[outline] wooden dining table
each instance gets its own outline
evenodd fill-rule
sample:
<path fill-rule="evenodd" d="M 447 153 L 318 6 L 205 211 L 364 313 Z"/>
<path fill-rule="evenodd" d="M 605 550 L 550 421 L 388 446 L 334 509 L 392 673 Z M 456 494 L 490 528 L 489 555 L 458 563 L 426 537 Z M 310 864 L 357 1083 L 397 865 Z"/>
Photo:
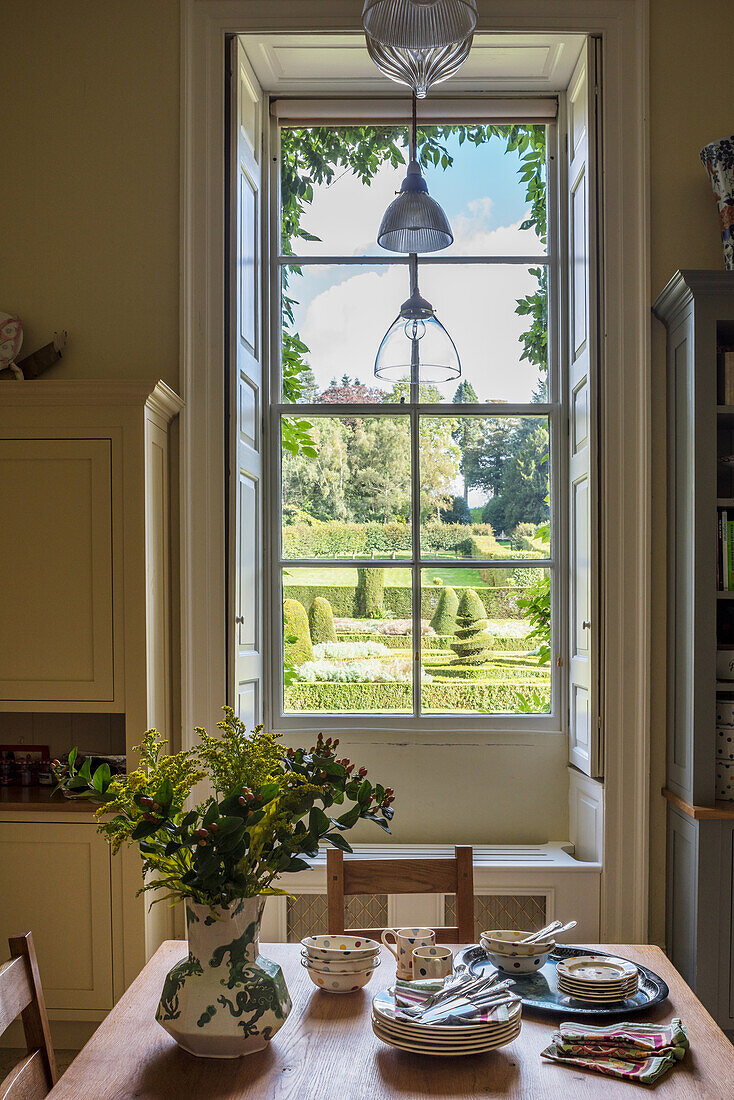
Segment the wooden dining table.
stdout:
<path fill-rule="evenodd" d="M 51 1100 L 304 1100 L 458 1100 L 462 1098 L 544 1100 L 575 1100 L 628 1098 L 645 1087 L 541 1059 L 540 1053 L 551 1039 L 556 1019 L 524 1009 L 521 1035 L 514 1042 L 493 1052 L 442 1059 L 403 1052 L 381 1043 L 370 1028 L 371 996 L 394 981 L 394 957 L 383 948 L 381 965 L 367 988 L 344 996 L 318 990 L 300 964 L 300 944 L 261 944 L 261 953 L 282 965 L 294 1006 L 287 1021 L 264 1051 L 242 1058 L 223 1060 L 197 1058 L 180 1049 L 154 1018 L 165 973 L 188 952 L 185 941 L 167 941 L 156 952 L 49 1094 Z M 704 1100 L 731 1100 L 734 1095 L 734 1047 L 658 947 L 638 945 L 589 945 L 590 954 L 597 949 L 623 956 L 644 965 L 663 977 L 670 989 L 669 999 L 633 1019 L 653 1023 L 680 1017 L 687 1027 L 691 1046 L 684 1059 L 651 1090 L 657 1100 L 700 1098 Z"/>

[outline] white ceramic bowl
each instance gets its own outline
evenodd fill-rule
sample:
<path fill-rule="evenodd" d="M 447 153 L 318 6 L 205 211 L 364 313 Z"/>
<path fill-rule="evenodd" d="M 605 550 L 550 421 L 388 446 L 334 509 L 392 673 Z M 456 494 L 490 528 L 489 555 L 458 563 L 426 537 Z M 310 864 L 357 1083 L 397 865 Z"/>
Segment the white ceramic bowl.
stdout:
<path fill-rule="evenodd" d="M 309 966 L 306 961 L 302 960 L 302 965 L 306 968 L 313 983 L 319 988 L 331 993 L 348 993 L 357 991 L 368 984 L 376 968 L 374 965 L 368 969 L 354 973 L 340 974 L 329 974 L 318 971 Z"/>
<path fill-rule="evenodd" d="M 540 944 L 523 944 L 519 942 L 532 933 L 528 931 L 495 930 L 481 932 L 481 942 L 485 950 L 497 953 L 516 956 L 531 956 L 550 952 L 555 945 L 555 941 L 551 938 L 545 940 Z"/>
<path fill-rule="evenodd" d="M 502 954 L 492 951 L 485 947 L 486 952 L 491 962 L 500 970 L 507 974 L 518 973 L 528 973 L 540 970 L 547 960 L 550 952 L 549 948 L 544 953 L 531 956 L 523 956 Z"/>
<path fill-rule="evenodd" d="M 308 963 L 308 968 L 325 973 L 356 973 L 376 966 L 380 964 L 379 952 L 365 959 L 353 959 L 325 960 L 316 958 L 304 951 L 300 956 Z"/>
<path fill-rule="evenodd" d="M 303 946 L 311 957 L 327 960 L 358 959 L 369 959 L 380 949 L 380 945 L 377 941 L 364 937 L 354 937 L 346 935 L 326 935 L 306 936 L 301 942 Z"/>

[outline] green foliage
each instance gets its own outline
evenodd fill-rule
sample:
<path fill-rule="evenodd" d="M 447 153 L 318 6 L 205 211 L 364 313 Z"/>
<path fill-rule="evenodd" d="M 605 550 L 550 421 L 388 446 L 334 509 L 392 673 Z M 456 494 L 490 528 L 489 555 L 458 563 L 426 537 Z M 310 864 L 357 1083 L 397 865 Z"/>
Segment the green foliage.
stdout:
<path fill-rule="evenodd" d="M 455 590 L 450 585 L 441 589 L 436 610 L 430 622 L 432 628 L 438 635 L 453 635 L 456 628 L 456 619 L 459 603 Z"/>
<path fill-rule="evenodd" d="M 345 684 L 323 683 L 299 683 L 286 690 L 286 709 L 290 712 L 338 711 L 347 712 L 411 711 L 411 685 L 395 683 L 367 683 Z M 433 711 L 478 713 L 517 713 L 521 702 L 527 697 L 529 689 L 523 680 L 489 683 L 458 679 L 421 685 L 422 709 Z M 539 708 L 540 712 L 549 711 L 550 687 L 549 682 L 547 687 L 537 689 L 546 703 Z"/>
<path fill-rule="evenodd" d="M 533 626 L 528 638 L 528 643 L 536 644 L 540 664 L 545 665 L 550 664 L 551 652 L 551 595 L 549 571 L 543 570 L 517 601 L 518 606 Z M 544 523 L 535 533 L 536 540 L 550 549 L 550 526 Z"/>
<path fill-rule="evenodd" d="M 306 608 L 310 608 L 315 598 L 320 596 L 329 600 L 335 615 L 341 617 L 360 617 L 356 610 L 356 588 L 355 584 L 345 585 L 287 584 L 285 591 L 290 598 L 297 600 Z M 515 584 L 501 584 L 496 587 L 477 589 L 476 593 L 484 606 L 487 617 L 494 619 L 518 619 L 517 599 L 528 591 Z M 412 592 L 410 587 L 405 586 L 385 585 L 383 592 L 383 606 L 387 617 L 404 619 L 411 618 Z M 424 588 L 421 594 L 421 617 L 430 620 L 436 609 L 440 588 Z M 454 586 L 458 599 L 468 589 L 464 586 Z"/>
<path fill-rule="evenodd" d="M 309 610 L 308 619 L 310 628 L 311 640 L 314 645 L 325 642 L 333 642 L 337 640 L 334 626 L 332 609 L 328 600 L 318 596 L 313 602 Z"/>
<path fill-rule="evenodd" d="M 457 626 L 451 648 L 457 654 L 455 664 L 483 664 L 487 659 L 495 640 L 487 632 L 487 622 L 484 605 L 474 589 L 466 589 L 460 600 L 456 617 Z"/>
<path fill-rule="evenodd" d="M 198 730 L 201 740 L 197 748 L 169 756 L 162 755 L 164 743 L 153 729 L 146 732 L 140 748 L 140 767 L 130 775 L 110 777 L 108 765 L 102 765 L 91 775 L 88 761 L 77 771 L 75 749 L 64 767 L 54 763 L 59 787 L 85 796 L 99 805 L 100 828 L 116 851 L 124 841 L 138 843 L 143 863 L 144 890 L 158 890 L 167 898 L 190 898 L 199 903 L 227 907 L 238 898 L 283 892 L 272 885 L 280 874 L 302 870 L 310 866 L 301 856 L 316 856 L 320 839 L 351 852 L 342 834 L 361 819 L 372 820 L 388 832 L 394 798 L 393 790 L 367 780 L 367 769 L 337 758 L 338 740 L 318 738 L 311 750 L 281 748 L 274 734 L 265 734 L 261 725 L 250 734 L 231 708 L 225 707 L 220 737 L 210 737 L 203 728 Z M 186 811 L 183 804 L 201 778 L 207 778 L 216 792 L 194 809 Z M 324 811 L 347 801 L 354 804 L 334 819 Z"/>
<path fill-rule="evenodd" d="M 471 514 L 467 502 L 463 496 L 454 496 L 451 506 L 446 509 L 442 509 L 440 514 L 442 522 L 463 525 L 471 525 Z"/>
<path fill-rule="evenodd" d="M 308 618 L 304 606 L 296 600 L 290 598 L 283 601 L 283 609 L 284 658 L 296 667 L 307 661 L 313 660 L 313 651 L 309 629 Z"/>
<path fill-rule="evenodd" d="M 358 568 L 358 577 L 354 603 L 356 616 L 373 619 L 384 618 L 384 568 Z"/>

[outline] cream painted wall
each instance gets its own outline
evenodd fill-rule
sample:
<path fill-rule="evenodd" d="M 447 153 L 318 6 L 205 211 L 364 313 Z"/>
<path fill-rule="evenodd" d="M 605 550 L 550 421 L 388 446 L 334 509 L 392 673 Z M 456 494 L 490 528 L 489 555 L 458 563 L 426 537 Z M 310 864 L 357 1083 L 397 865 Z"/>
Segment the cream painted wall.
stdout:
<path fill-rule="evenodd" d="M 723 265 L 716 207 L 707 176 L 697 154 L 706 143 L 734 133 L 734 80 L 730 63 L 734 37 L 731 0 L 701 0 L 693 6 L 689 0 L 650 0 L 651 302 L 677 268 L 721 269 Z M 665 808 L 660 792 L 665 776 L 665 635 L 666 601 L 664 570 L 653 569 L 653 624 L 651 799 L 651 861 L 650 930 L 653 941 L 664 943 Z M 653 533 L 652 562 L 665 561 L 666 491 L 665 464 L 665 357 L 664 328 L 653 320 Z"/>
<path fill-rule="evenodd" d="M 26 352 L 48 343 L 55 329 L 69 330 L 68 349 L 48 377 L 162 378 L 175 388 L 178 382 L 179 306 L 179 0 L 129 0 L 115 4 L 88 0 L 4 0 L 2 6 L 3 56 L 0 99 L 5 132 L 2 181 L 3 232 L 0 247 L 0 311 L 15 312 L 24 320 Z"/>
<path fill-rule="evenodd" d="M 0 310 L 18 311 L 25 323 L 27 351 L 48 341 L 54 328 L 67 327 L 71 333 L 67 354 L 54 371 L 56 377 L 162 377 L 175 386 L 178 379 L 179 22 L 177 0 L 126 0 L 125 4 L 103 5 L 87 0 L 3 0 L 4 53 L 2 73 L 6 155 L 2 189 L 4 224 L 0 261 Z M 703 144 L 734 131 L 731 65 L 731 10 L 730 1 L 650 0 L 650 108 L 652 227 L 651 301 L 678 266 L 716 268 L 722 265 L 714 200 L 697 153 Z M 664 935 L 664 807 L 658 792 L 664 780 L 665 679 L 664 648 L 658 643 L 654 652 L 651 787 L 651 934 L 661 942 Z M 662 330 L 653 324 L 655 494 L 653 560 L 664 561 L 665 500 L 664 353 Z M 521 776 L 529 758 L 504 747 L 470 753 L 472 765 L 488 776 Z M 517 832 L 505 816 L 513 801 L 502 794 L 493 809 L 482 803 L 483 840 L 511 840 Z M 432 832 L 444 794 L 440 782 L 406 829 L 411 834 Z M 539 803 L 532 840 L 557 835 L 566 818 L 547 813 L 556 780 Z M 455 777 L 448 797 L 462 805 L 458 839 L 479 838 L 469 827 L 473 811 L 460 777 Z M 656 641 L 665 635 L 665 592 L 660 570 L 653 570 Z M 447 763 L 446 749 L 430 751 L 439 775 Z M 395 761 L 410 769 L 410 750 L 394 746 Z M 560 776 L 553 750 L 541 771 Z M 369 748 L 376 766 L 385 749 Z"/>

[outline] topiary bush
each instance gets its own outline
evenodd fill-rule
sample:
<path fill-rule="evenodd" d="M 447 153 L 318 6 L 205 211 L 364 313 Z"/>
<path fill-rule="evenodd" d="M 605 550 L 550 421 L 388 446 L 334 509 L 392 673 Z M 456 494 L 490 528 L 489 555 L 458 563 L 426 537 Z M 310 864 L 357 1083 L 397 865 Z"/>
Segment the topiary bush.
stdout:
<path fill-rule="evenodd" d="M 494 639 L 487 632 L 487 622 L 485 608 L 477 593 L 472 589 L 466 589 L 460 601 L 456 617 L 457 627 L 451 646 L 456 655 L 455 664 L 468 665 L 482 664 L 488 660 Z"/>
<path fill-rule="evenodd" d="M 456 617 L 459 605 L 459 600 L 453 587 L 447 586 L 441 589 L 435 613 L 430 622 L 431 626 L 437 635 L 453 635 L 456 629 Z"/>
<path fill-rule="evenodd" d="M 358 617 L 382 619 L 384 612 L 384 569 L 365 567 L 357 569 L 358 579 L 355 594 L 355 612 Z"/>
<path fill-rule="evenodd" d="M 312 661 L 314 657 L 307 615 L 304 606 L 295 599 L 285 599 L 283 603 L 283 618 L 284 660 L 294 666 L 299 666 L 308 661 Z"/>
<path fill-rule="evenodd" d="M 336 641 L 336 632 L 334 627 L 332 607 L 328 600 L 322 597 L 316 597 L 312 603 L 308 613 L 311 640 L 314 645 L 321 643 Z"/>

